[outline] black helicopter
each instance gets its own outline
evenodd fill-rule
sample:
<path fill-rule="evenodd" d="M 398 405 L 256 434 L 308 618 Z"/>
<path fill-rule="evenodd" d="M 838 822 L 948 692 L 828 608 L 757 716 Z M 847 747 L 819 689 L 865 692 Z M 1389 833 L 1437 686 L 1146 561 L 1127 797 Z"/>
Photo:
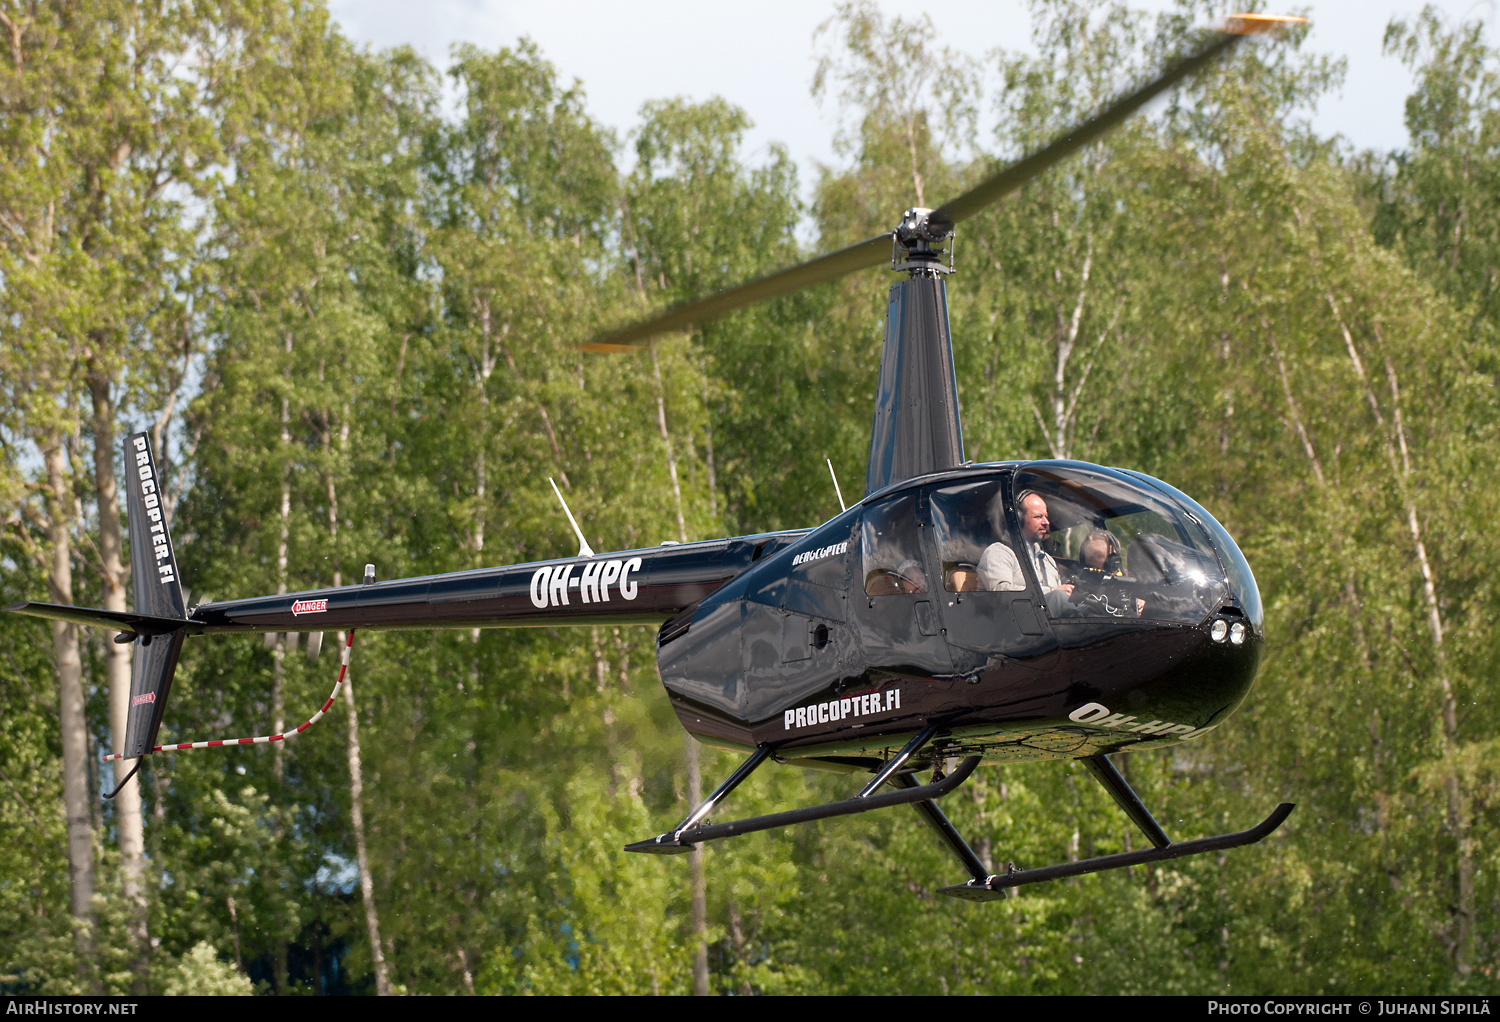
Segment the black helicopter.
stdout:
<path fill-rule="evenodd" d="M 156 495 L 156 467 L 145 433 L 125 440 L 134 612 L 22 602 L 6 610 L 120 630 L 114 641 L 136 644 L 124 758 L 207 745 L 259 744 L 296 735 L 155 746 L 176 664 L 186 636 L 206 633 L 350 630 L 383 629 L 658 624 L 657 655 L 662 680 L 683 727 L 703 743 L 749 753 L 744 763 L 672 831 L 626 847 L 633 852 L 681 853 L 701 842 L 900 804 L 911 804 L 951 847 L 971 878 L 942 892 L 975 900 L 1000 897 L 1017 885 L 1255 843 L 1277 828 L 1294 808 L 1285 802 L 1252 830 L 1173 843 L 1107 757 L 1113 751 L 1164 747 L 1195 738 L 1220 725 L 1247 696 L 1263 650 L 1263 611 L 1252 571 L 1231 537 L 1202 506 L 1168 484 L 1135 472 L 1067 461 L 972 464 L 964 459 L 944 282 L 955 226 L 1094 140 L 1252 34 L 1302 19 L 1232 15 L 1156 78 L 1052 143 L 936 209 L 909 209 L 892 232 L 662 314 L 583 345 L 591 351 L 623 351 L 743 306 L 884 262 L 905 276 L 890 288 L 864 498 L 820 527 L 595 555 L 582 536 L 576 557 L 378 583 L 371 565 L 359 585 L 186 607 L 171 541 Z M 1046 867 L 991 874 L 936 805 L 981 765 L 1042 759 L 1081 759 L 1154 847 Z M 767 759 L 873 774 L 848 800 L 731 822 L 707 822 L 714 808 Z"/>

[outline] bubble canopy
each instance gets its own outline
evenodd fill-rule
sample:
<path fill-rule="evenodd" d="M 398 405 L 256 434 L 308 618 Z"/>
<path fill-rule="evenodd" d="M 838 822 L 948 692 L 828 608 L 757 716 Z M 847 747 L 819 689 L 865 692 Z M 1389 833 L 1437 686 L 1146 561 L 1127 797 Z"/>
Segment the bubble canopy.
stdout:
<path fill-rule="evenodd" d="M 1199 624 L 1228 604 L 1232 595 L 1258 634 L 1262 619 L 1259 596 L 1247 562 L 1222 526 L 1186 495 L 1150 477 L 1074 462 L 1043 462 L 1024 465 L 1015 475 L 1013 507 L 1017 516 L 1017 552 L 1041 587 L 1052 618 L 1108 617 Z"/>
<path fill-rule="evenodd" d="M 1171 485 L 1141 473 L 1128 473 L 1158 489 L 1184 506 L 1187 512 L 1206 529 L 1226 570 L 1232 591 L 1257 635 L 1263 634 L 1264 611 L 1257 584 L 1247 560 L 1225 528 L 1201 505 L 1186 494 Z"/>

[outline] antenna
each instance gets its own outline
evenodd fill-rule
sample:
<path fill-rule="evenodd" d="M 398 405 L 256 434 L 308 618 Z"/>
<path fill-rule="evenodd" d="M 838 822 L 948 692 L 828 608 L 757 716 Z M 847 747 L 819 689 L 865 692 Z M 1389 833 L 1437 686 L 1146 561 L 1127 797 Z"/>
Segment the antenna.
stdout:
<path fill-rule="evenodd" d="M 827 463 L 835 488 L 841 508 L 841 512 L 847 511 L 847 507 L 842 496 L 840 487 L 830 459 L 825 457 L 825 462 Z"/>
<path fill-rule="evenodd" d="M 580 544 L 578 557 L 595 557 L 595 551 L 590 547 L 555 482 L 549 476 L 549 481 Z"/>

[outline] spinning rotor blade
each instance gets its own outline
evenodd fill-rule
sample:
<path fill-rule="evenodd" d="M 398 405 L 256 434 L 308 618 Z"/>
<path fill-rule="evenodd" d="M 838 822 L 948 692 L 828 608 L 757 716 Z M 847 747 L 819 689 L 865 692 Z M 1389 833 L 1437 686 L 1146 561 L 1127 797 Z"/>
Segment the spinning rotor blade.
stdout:
<path fill-rule="evenodd" d="M 1121 124 L 1153 99 L 1204 67 L 1247 35 L 1262 34 L 1307 20 L 1299 17 L 1247 14 L 1229 16 L 1197 50 L 1179 59 L 1152 81 L 1116 101 L 1104 111 L 1058 138 L 1042 149 L 1010 165 L 931 213 L 930 221 L 955 225 L 969 218 Z"/>
<path fill-rule="evenodd" d="M 1231 15 L 1193 52 L 1177 60 L 1158 77 L 1116 101 L 1098 115 L 1076 127 L 1042 149 L 1017 161 L 929 214 L 929 222 L 951 226 L 968 219 L 1119 125 L 1151 100 L 1199 70 L 1247 35 L 1261 34 L 1306 21 L 1302 18 L 1254 14 Z M 682 304 L 657 316 L 598 337 L 581 345 L 583 350 L 601 352 L 629 351 L 658 335 L 687 329 L 743 306 L 789 293 L 882 263 L 890 257 L 892 232 L 886 232 L 841 250 L 722 291 L 703 299 Z"/>
<path fill-rule="evenodd" d="M 657 335 L 685 329 L 733 310 L 759 301 L 791 293 L 811 285 L 839 278 L 850 273 L 888 261 L 891 253 L 891 234 L 887 232 L 841 250 L 717 293 L 710 297 L 678 306 L 652 319 L 601 336 L 582 345 L 583 350 L 601 352 L 629 351 Z"/>
<path fill-rule="evenodd" d="M 1222 53 L 1245 38 L 1307 21 L 1307 18 L 1290 18 L 1283 15 L 1240 14 L 1231 16 L 1208 36 L 1208 41 L 1128 96 L 1117 99 L 1107 110 L 1045 147 L 1002 170 L 932 212 L 933 223 L 957 225 L 1010 194 L 1030 180 L 1117 128 L 1141 108 L 1195 72 L 1200 71 Z"/>

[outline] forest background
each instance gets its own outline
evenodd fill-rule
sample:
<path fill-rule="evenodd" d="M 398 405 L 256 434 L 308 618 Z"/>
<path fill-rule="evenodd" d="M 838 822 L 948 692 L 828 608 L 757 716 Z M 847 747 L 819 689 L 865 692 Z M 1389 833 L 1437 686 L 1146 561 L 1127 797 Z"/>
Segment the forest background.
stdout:
<path fill-rule="evenodd" d="M 1299 37 L 1245 47 L 1160 106 L 963 227 L 949 295 L 970 458 L 1072 457 L 1142 469 L 1198 496 L 1247 551 L 1267 605 L 1268 648 L 1256 689 L 1228 726 L 1180 750 L 1119 758 L 1174 835 L 1241 829 L 1284 798 L 1300 807 L 1276 836 L 1237 852 L 1047 884 L 987 905 L 934 896 L 957 869 L 914 814 L 873 814 L 710 846 L 697 865 L 620 851 L 669 824 L 737 759 L 684 738 L 656 681 L 651 628 L 372 634 L 360 641 L 345 702 L 296 744 L 151 759 L 115 802 L 98 756 L 120 739 L 130 649 L 93 630 L 0 619 L 0 991 L 19 992 L 1292 993 L 1500 991 L 1500 725 L 1495 708 L 1500 402 L 1500 55 L 1479 26 L 1427 12 L 1389 27 L 1386 47 L 1416 72 L 1405 150 L 1361 153 L 1310 132 L 1306 111 L 1339 80 L 1339 63 L 1299 53 Z M 814 525 L 838 509 L 824 457 L 849 487 L 863 475 L 887 278 L 873 271 L 734 315 L 635 357 L 581 355 L 576 343 L 627 318 L 879 232 L 909 205 L 934 205 L 1143 78 L 1215 10 L 1196 4 L 1153 18 L 1121 7 L 1037 0 L 1035 57 L 992 53 L 997 93 L 923 21 L 886 20 L 870 3 L 845 3 L 823 31 L 815 95 L 842 115 L 838 168 L 819 168 L 810 207 L 784 152 L 748 161 L 743 113 L 722 102 L 653 101 L 628 139 L 585 115 L 582 83 L 562 82 L 537 48 L 459 49 L 444 73 L 407 51 L 361 52 L 308 0 L 0 2 L 0 596 L 124 608 L 129 552 L 121 536 L 119 438 L 151 430 L 190 601 L 342 584 L 372 561 L 384 579 L 568 554 L 574 542 L 546 481 L 554 477 L 598 550 Z M 944 805 L 990 863 L 1034 865 L 1128 848 L 1129 824 L 1074 763 L 988 767 Z M 163 727 L 169 741 L 279 730 L 326 697 L 336 658 L 293 634 L 189 643 Z M 761 772 L 734 797 L 746 814 L 848 794 L 847 777 L 783 768 Z"/>

